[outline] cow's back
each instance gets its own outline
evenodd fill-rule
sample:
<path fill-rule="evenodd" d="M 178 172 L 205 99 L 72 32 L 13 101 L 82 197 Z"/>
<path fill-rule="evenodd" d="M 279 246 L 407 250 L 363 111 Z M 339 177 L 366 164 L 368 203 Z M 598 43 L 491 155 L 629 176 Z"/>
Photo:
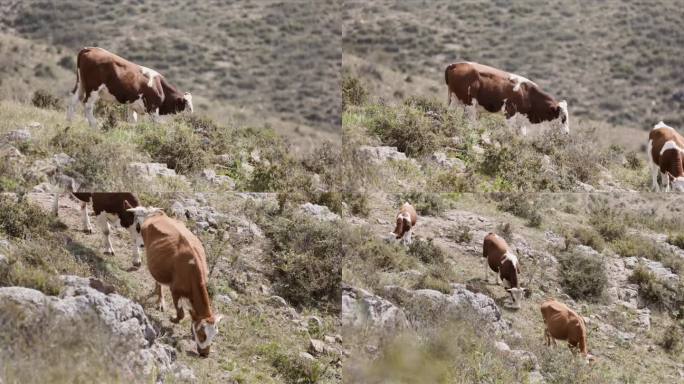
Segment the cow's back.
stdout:
<path fill-rule="evenodd" d="M 487 261 L 490 267 L 493 270 L 498 272 L 501 261 L 508 249 L 508 246 L 505 240 L 499 236 L 493 233 L 489 233 L 489 234 L 485 236 L 483 243 L 483 257 L 487 258 Z"/>
<path fill-rule="evenodd" d="M 176 276 L 189 268 L 198 269 L 202 276 L 206 276 L 206 258 L 200 240 L 186 228 L 184 224 L 163 214 L 159 214 L 146 219 L 141 229 L 146 251 L 148 267 L 154 278 L 160 283 L 167 285 L 171 284 Z"/>
<path fill-rule="evenodd" d="M 405 213 L 409 214 L 411 221 L 411 225 L 413 226 L 416 224 L 417 220 L 417 213 L 415 209 L 412 205 L 407 202 L 405 202 L 400 209 L 400 214 Z"/>
<path fill-rule="evenodd" d="M 649 142 L 651 142 L 651 152 L 649 155 L 655 164 L 660 164 L 660 153 L 665 143 L 670 140 L 676 143 L 680 148 L 684 148 L 684 138 L 672 128 L 665 125 L 661 125 L 659 124 L 650 131 L 649 136 Z"/>
<path fill-rule="evenodd" d="M 564 304 L 554 300 L 545 301 L 541 306 L 541 311 L 543 318 L 548 330 L 555 339 L 564 340 L 568 339 L 568 332 L 574 312 L 573 312 Z"/>

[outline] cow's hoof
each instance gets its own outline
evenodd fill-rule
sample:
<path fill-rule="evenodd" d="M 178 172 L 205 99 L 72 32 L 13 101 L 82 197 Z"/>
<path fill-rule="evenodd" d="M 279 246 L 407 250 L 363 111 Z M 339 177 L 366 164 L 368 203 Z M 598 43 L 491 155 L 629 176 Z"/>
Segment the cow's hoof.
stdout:
<path fill-rule="evenodd" d="M 114 255 L 114 251 L 112 250 L 105 250 L 104 253 L 106 255 L 112 255 L 112 256 Z"/>
<path fill-rule="evenodd" d="M 87 234 L 93 234 L 93 229 L 91 228 L 87 228 L 89 229 L 84 229 L 83 232 Z"/>

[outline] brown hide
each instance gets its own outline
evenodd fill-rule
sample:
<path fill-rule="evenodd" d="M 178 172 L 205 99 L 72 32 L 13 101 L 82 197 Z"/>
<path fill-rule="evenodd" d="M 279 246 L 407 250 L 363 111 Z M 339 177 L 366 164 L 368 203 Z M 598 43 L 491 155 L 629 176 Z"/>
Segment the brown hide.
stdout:
<path fill-rule="evenodd" d="M 544 322 L 549 333 L 554 339 L 563 340 L 567 340 L 569 345 L 573 347 L 577 347 L 583 355 L 587 356 L 586 327 L 583 318 L 562 303 L 552 299 L 546 301 L 542 304 L 540 309 Z"/>
<path fill-rule="evenodd" d="M 204 249 L 199 239 L 187 229 L 183 223 L 167 216 L 163 212 L 146 218 L 142 226 L 142 235 L 146 251 L 148 268 L 153 277 L 158 283 L 169 286 L 173 296 L 174 306 L 176 306 L 179 299 L 183 297 L 189 299 L 192 307 L 191 315 L 194 322 L 204 319 L 209 319 L 213 323 L 213 315 L 207 289 L 207 267 Z"/>
<path fill-rule="evenodd" d="M 519 259 L 517 269 L 514 265 L 512 261 L 506 258 L 506 254 L 509 250 L 509 246 L 505 240 L 499 236 L 493 233 L 490 233 L 485 236 L 483 243 L 483 257 L 485 257 L 489 266 L 494 272 L 499 273 L 500 278 L 506 280 L 510 283 L 512 289 L 519 287 L 518 279 L 518 275 L 520 272 Z"/>
<path fill-rule="evenodd" d="M 463 104 L 472 105 L 473 98 L 480 105 L 489 112 L 495 113 L 501 111 L 505 104 L 505 115 L 507 119 L 519 113 L 524 115 L 534 124 L 557 119 L 561 114 L 561 109 L 557 101 L 552 96 L 542 91 L 535 83 L 523 82 L 518 90 L 514 90 L 516 83 L 509 77 L 513 74 L 481 64 L 468 62 L 460 62 L 449 65 L 445 71 L 445 78 L 449 93 L 449 102 L 453 93 Z"/>
<path fill-rule="evenodd" d="M 413 206 L 406 201 L 401 207 L 399 212 L 396 217 L 396 224 L 395 229 L 393 232 L 398 240 L 403 237 L 406 232 L 410 231 L 412 227 L 416 224 L 417 220 L 417 214 Z M 403 217 L 406 213 L 410 216 L 410 221 Z"/>
<path fill-rule="evenodd" d="M 661 151 L 666 142 L 671 140 L 677 144 L 680 148 L 684 148 L 684 138 L 672 128 L 657 128 L 651 130 L 649 134 L 649 139 L 652 143 L 650 156 L 653 162 L 657 165 L 662 173 L 669 172 L 672 176 L 677 177 L 684 176 L 684 169 L 682 156 L 679 150 L 675 149 L 669 149 L 661 154 Z"/>
<path fill-rule="evenodd" d="M 76 198 L 85 203 L 88 203 L 92 201 L 93 211 L 97 216 L 103 211 L 119 217 L 121 227 L 127 228 L 135 223 L 135 218 L 133 213 L 126 211 L 126 207 L 124 205 L 124 201 L 127 201 L 130 207 L 136 207 L 140 205 L 136 196 L 131 193 L 119 192 L 94 193 L 74 192 L 73 194 Z"/>

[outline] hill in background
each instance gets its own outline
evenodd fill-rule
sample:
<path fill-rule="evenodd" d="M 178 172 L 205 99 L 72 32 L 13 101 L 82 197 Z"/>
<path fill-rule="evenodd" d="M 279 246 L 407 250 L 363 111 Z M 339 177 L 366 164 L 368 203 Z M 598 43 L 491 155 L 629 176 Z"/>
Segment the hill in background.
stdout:
<path fill-rule="evenodd" d="M 676 1 L 646 2 L 631 2 L 619 1 L 590 2 L 570 1 L 558 6 L 536 0 L 521 2 L 489 1 L 396 1 L 382 0 L 370 3 L 361 1 L 347 1 L 344 8 L 343 35 L 344 67 L 349 69 L 351 63 L 370 87 L 380 89 L 382 98 L 401 98 L 416 94 L 446 99 L 443 71 L 448 63 L 463 60 L 476 61 L 517 73 L 532 79 L 558 98 L 569 100 L 571 120 L 578 117 L 639 129 L 648 129 L 660 119 L 680 128 L 684 122 L 684 80 L 682 47 L 684 43 L 684 31 L 680 26 L 684 13 L 684 8 Z"/>
<path fill-rule="evenodd" d="M 76 53 L 84 46 L 101 46 L 134 61 L 158 70 L 181 89 L 194 93 L 197 109 L 222 122 L 236 119 L 250 124 L 265 123 L 278 126 L 276 130 L 291 136 L 321 136 L 332 139 L 339 134 L 340 108 L 339 78 L 341 55 L 340 36 L 339 7 L 332 2 L 281 2 L 272 0 L 218 4 L 214 1 L 125 1 L 121 2 L 82 0 L 60 3 L 37 1 L 5 1 L 0 7 L 0 53 L 0 88 L 5 98 L 27 100 L 37 88 L 46 88 L 56 95 L 65 96 L 73 85 Z"/>

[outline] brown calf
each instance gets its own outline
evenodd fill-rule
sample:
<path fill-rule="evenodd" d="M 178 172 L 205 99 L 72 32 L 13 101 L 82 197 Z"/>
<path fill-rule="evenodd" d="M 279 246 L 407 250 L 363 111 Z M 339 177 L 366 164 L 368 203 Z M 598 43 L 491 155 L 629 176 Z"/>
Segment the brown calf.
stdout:
<path fill-rule="evenodd" d="M 553 299 L 549 299 L 542 303 L 540 308 L 545 326 L 544 333 L 546 345 L 556 344 L 555 340 L 567 340 L 569 348 L 574 351 L 576 347 L 584 357 L 590 360 L 594 358 L 587 352 L 587 335 L 586 326 L 583 318 L 564 304 Z"/>
<path fill-rule="evenodd" d="M 398 240 L 400 239 L 405 246 L 411 244 L 411 232 L 417 221 L 417 214 L 415 208 L 406 201 L 401 207 L 399 212 L 396 217 L 396 225 L 394 231 L 390 233 Z"/>

